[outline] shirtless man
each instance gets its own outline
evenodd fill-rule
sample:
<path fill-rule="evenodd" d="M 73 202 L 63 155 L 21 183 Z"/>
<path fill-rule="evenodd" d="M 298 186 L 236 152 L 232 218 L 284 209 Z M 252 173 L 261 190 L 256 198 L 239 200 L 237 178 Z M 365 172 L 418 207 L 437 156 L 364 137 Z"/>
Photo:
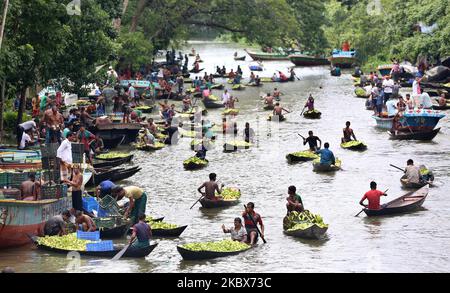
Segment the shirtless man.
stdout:
<path fill-rule="evenodd" d="M 154 120 L 153 118 L 149 118 L 148 121 L 148 126 L 147 126 L 149 131 L 150 131 L 151 134 L 155 135 L 157 132 L 157 127 L 155 123 L 154 124 Z"/>
<path fill-rule="evenodd" d="M 92 218 L 87 215 L 86 215 L 81 211 L 77 211 L 75 215 L 76 219 L 75 224 L 77 232 L 80 229 L 85 232 L 93 232 L 97 230 L 97 228 Z"/>
<path fill-rule="evenodd" d="M 274 90 L 273 97 L 274 97 L 276 101 L 280 101 L 281 92 L 276 88 Z"/>
<path fill-rule="evenodd" d="M 44 118 L 45 119 L 43 119 L 46 124 L 47 129 L 46 132 L 46 144 L 50 143 L 55 142 L 61 143 L 61 130 L 64 129 L 64 120 L 63 116 L 59 113 L 57 108 L 56 106 L 52 106 L 52 108 L 45 111 Z"/>
<path fill-rule="evenodd" d="M 235 109 L 235 102 L 236 102 L 240 101 L 236 98 L 237 97 L 231 96 L 228 102 L 227 108 L 230 109 Z"/>
<path fill-rule="evenodd" d="M 355 141 L 357 140 L 355 135 L 353 131 L 350 127 L 351 124 L 348 120 L 346 123 L 346 128 L 343 129 L 343 132 L 344 136 L 341 140 L 342 143 L 344 143 L 352 141 L 352 137 Z"/>
<path fill-rule="evenodd" d="M 79 167 L 74 167 L 73 172 L 72 180 L 65 179 L 64 182 L 68 184 L 72 187 L 72 208 L 78 211 L 82 211 L 83 210 L 82 203 L 82 190 L 83 176 L 80 172 L 80 171 Z"/>
<path fill-rule="evenodd" d="M 265 98 L 264 97 L 264 102 L 267 107 L 269 108 L 273 108 L 274 106 L 273 101 L 274 103 L 274 98 L 269 92 Z"/>
<path fill-rule="evenodd" d="M 291 112 L 286 109 L 280 106 L 280 103 L 276 103 L 273 111 L 273 116 L 279 116 L 279 119 L 280 121 L 283 120 L 284 116 L 283 115 L 283 111 L 287 112 L 285 113 L 289 113 Z"/>
<path fill-rule="evenodd" d="M 210 200 L 219 200 L 223 197 L 216 197 L 215 195 L 216 190 L 218 194 L 221 194 L 221 188 L 223 188 L 224 184 L 222 184 L 220 190 L 218 184 L 216 183 L 216 179 L 217 175 L 215 173 L 211 173 L 209 176 L 210 181 L 205 182 L 198 188 L 198 192 L 202 194 L 205 197 Z M 202 191 L 203 188 L 205 188 L 205 192 Z"/>
<path fill-rule="evenodd" d="M 32 201 L 32 200 L 36 201 L 38 200 L 39 190 L 40 185 L 35 179 L 35 174 L 31 173 L 28 180 L 21 183 L 20 189 L 21 193 L 21 199 L 24 200 L 28 200 Z"/>

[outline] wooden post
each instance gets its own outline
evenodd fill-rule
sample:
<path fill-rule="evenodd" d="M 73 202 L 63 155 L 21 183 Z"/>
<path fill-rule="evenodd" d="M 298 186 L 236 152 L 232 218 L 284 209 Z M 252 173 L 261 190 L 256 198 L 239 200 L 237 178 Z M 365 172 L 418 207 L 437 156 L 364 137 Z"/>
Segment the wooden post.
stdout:
<path fill-rule="evenodd" d="M 4 104 L 6 88 L 6 80 L 4 79 L 3 78 L 1 86 L 0 99 L 0 142 L 2 142 L 3 136 L 3 127 L 4 125 L 3 120 Z"/>

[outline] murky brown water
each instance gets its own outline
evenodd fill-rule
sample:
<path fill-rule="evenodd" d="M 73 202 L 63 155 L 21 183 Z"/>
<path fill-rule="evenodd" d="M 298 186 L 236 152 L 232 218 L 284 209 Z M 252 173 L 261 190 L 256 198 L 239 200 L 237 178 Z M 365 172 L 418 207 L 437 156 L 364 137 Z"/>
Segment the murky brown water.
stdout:
<path fill-rule="evenodd" d="M 183 138 L 179 144 L 154 153 L 136 152 L 134 162 L 144 169 L 127 183 L 143 186 L 149 195 L 148 212 L 156 216 L 164 215 L 168 222 L 190 225 L 179 239 L 159 240 L 160 244 L 146 259 L 138 260 L 123 259 L 113 264 L 105 259 L 81 258 L 79 271 L 85 272 L 359 272 L 448 272 L 450 268 L 450 209 L 448 180 L 450 162 L 449 117 L 440 121 L 442 131 L 432 142 L 422 143 L 411 141 L 400 142 L 388 140 L 388 134 L 375 128 L 375 122 L 364 106 L 364 99 L 354 98 L 352 82 L 348 73 L 339 78 L 330 77 L 328 68 L 298 68 L 296 72 L 302 80 L 285 84 L 265 84 L 263 88 L 249 88 L 235 94 L 240 98 L 238 127 L 242 130 L 245 122 L 249 121 L 258 133 L 258 147 L 232 154 L 224 154 L 219 140 L 216 149 L 208 152 L 209 166 L 203 170 L 192 172 L 183 170 L 182 161 L 193 155 L 189 145 L 191 139 Z M 177 244 L 192 241 L 206 241 L 225 238 L 220 228 L 222 224 L 231 225 L 234 217 L 239 216 L 243 208 L 239 205 L 219 211 L 202 211 L 197 204 L 192 210 L 188 209 L 199 196 L 196 189 L 207 177 L 210 172 L 216 172 L 226 185 L 239 187 L 242 191 L 242 203 L 255 202 L 257 211 L 262 215 L 266 228 L 267 244 L 237 256 L 209 261 L 195 262 L 184 262 L 176 249 Z M 424 163 L 435 172 L 437 186 L 431 189 L 422 211 L 401 216 L 367 219 L 363 213 L 357 218 L 353 216 L 360 210 L 358 202 L 372 180 L 376 180 L 382 190 L 390 188 L 389 195 L 384 201 L 390 200 L 403 194 L 399 180 L 401 173 L 389 167 L 390 163 L 402 167 L 410 157 L 418 163 Z M 307 208 L 321 215 L 330 226 L 325 240 L 319 241 L 300 240 L 285 236 L 282 231 L 282 220 L 285 214 L 285 202 L 287 186 L 296 185 Z M 343 171 L 330 175 L 313 173 L 311 163 L 288 165 L 285 158 L 286 153 L 305 149 L 296 133 L 305 134 L 312 129 L 324 141 L 330 142 L 331 148 L 343 162 Z M 69 263 L 65 256 L 46 253 L 29 247 L 0 251 L 0 267 L 11 266 L 20 272 L 65 272 Z M 210 43 L 199 43 L 194 45 L 205 62 L 202 66 L 212 72 L 216 65 L 237 68 L 232 56 L 238 45 Z M 284 94 L 282 104 L 294 112 L 287 116 L 288 120 L 278 125 L 265 121 L 269 112 L 263 112 L 259 96 L 271 90 L 277 85 Z M 342 130 L 347 119 L 351 121 L 357 137 L 367 143 L 369 149 L 362 153 L 346 151 L 339 147 Z M 306 120 L 299 116 L 309 92 L 316 96 L 316 106 L 323 114 L 321 120 Z M 266 71 L 260 75 L 269 77 L 278 69 L 286 71 L 290 62 L 265 62 Z M 220 110 L 209 110 L 208 119 L 220 123 Z M 248 62 L 238 62 L 248 77 Z M 245 53 L 239 48 L 240 55 Z"/>

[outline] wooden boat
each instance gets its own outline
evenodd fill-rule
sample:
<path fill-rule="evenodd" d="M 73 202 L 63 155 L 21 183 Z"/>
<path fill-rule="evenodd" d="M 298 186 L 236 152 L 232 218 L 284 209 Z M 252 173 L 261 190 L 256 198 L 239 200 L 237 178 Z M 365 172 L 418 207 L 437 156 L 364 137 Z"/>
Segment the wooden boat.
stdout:
<path fill-rule="evenodd" d="M 322 113 L 316 110 L 312 110 L 314 111 L 306 111 L 303 115 L 305 118 L 310 119 L 320 119 Z"/>
<path fill-rule="evenodd" d="M 188 72 L 195 73 L 199 73 L 203 71 L 205 69 L 203 68 L 201 69 L 200 69 L 197 71 L 193 69 Z"/>
<path fill-rule="evenodd" d="M 214 109 L 223 108 L 225 107 L 224 104 L 217 102 L 209 100 L 205 100 L 201 101 L 203 102 L 205 108 L 208 109 Z"/>
<path fill-rule="evenodd" d="M 125 135 L 121 135 L 114 138 L 102 138 L 104 145 L 105 148 L 108 149 L 112 149 L 118 147 L 125 139 Z"/>
<path fill-rule="evenodd" d="M 237 61 L 245 61 L 246 57 L 247 56 L 243 56 L 241 57 L 234 57 L 234 60 Z"/>
<path fill-rule="evenodd" d="M 7 248 L 16 247 L 30 243 L 29 235 L 33 236 L 42 235 L 45 222 L 49 220 L 52 217 L 59 214 L 63 211 L 72 207 L 72 202 L 71 197 L 62 197 L 58 199 L 51 199 L 35 201 L 25 201 L 4 199 L 0 199 L 0 249 Z"/>
<path fill-rule="evenodd" d="M 345 149 L 351 150 L 362 151 L 367 149 L 367 145 L 360 141 L 352 141 L 345 143 L 341 143 L 341 147 Z"/>
<path fill-rule="evenodd" d="M 148 145 L 142 145 L 136 146 L 137 151 L 138 150 L 145 151 L 155 151 L 163 149 L 165 146 L 165 144 L 159 144 L 157 145 L 152 145 L 154 146 Z"/>
<path fill-rule="evenodd" d="M 239 84 L 234 85 L 232 86 L 232 90 L 238 91 L 243 90 L 247 87 L 246 86 Z"/>
<path fill-rule="evenodd" d="M 245 50 L 253 60 L 258 61 L 276 61 L 289 60 L 289 55 L 285 53 L 269 53 L 259 52 L 259 53 L 248 51 L 246 48 Z"/>
<path fill-rule="evenodd" d="M 127 179 L 133 176 L 142 170 L 139 166 L 138 166 L 131 168 L 117 171 L 112 173 L 112 175 L 110 179 L 111 181 L 116 182 Z"/>
<path fill-rule="evenodd" d="M 415 211 L 421 207 L 427 196 L 429 191 L 429 185 L 427 185 L 416 191 L 408 193 L 407 194 L 396 199 L 382 206 L 380 210 L 374 210 L 364 209 L 364 211 L 368 217 L 375 216 L 379 216 L 395 214 L 406 213 Z"/>
<path fill-rule="evenodd" d="M 330 64 L 330 61 L 326 58 L 322 57 L 318 57 L 302 54 L 293 54 L 295 55 L 290 55 L 288 56 L 289 60 L 297 66 L 317 66 L 326 65 Z"/>
<path fill-rule="evenodd" d="M 446 110 L 450 109 L 450 103 L 447 103 L 445 106 L 433 105 L 432 108 L 434 110 Z"/>
<path fill-rule="evenodd" d="M 390 134 L 390 139 L 397 140 L 414 140 L 427 141 L 431 141 L 439 132 L 441 128 L 436 129 L 432 131 L 418 132 L 401 132 L 393 133 L 390 131 L 387 132 Z"/>
<path fill-rule="evenodd" d="M 281 119 L 280 119 L 279 115 L 276 115 L 270 114 L 267 119 L 268 121 L 281 122 L 285 121 L 288 119 L 283 115 Z"/>
<path fill-rule="evenodd" d="M 385 118 L 376 116 L 372 116 L 373 119 L 375 119 L 377 125 L 376 126 L 377 128 L 389 130 L 392 129 L 393 123 L 394 118 Z"/>
<path fill-rule="evenodd" d="M 391 71 L 393 67 L 393 64 L 384 64 L 386 65 L 381 65 L 377 67 L 377 69 L 383 77 L 389 75 L 390 75 Z"/>
<path fill-rule="evenodd" d="M 194 251 L 185 249 L 181 246 L 177 246 L 177 249 L 180 254 L 184 260 L 200 260 L 211 259 L 215 258 L 231 256 L 239 254 L 251 249 L 251 246 L 244 250 L 232 252 L 225 252 L 203 251 Z"/>
<path fill-rule="evenodd" d="M 138 249 L 130 247 L 125 253 L 122 257 L 133 258 L 144 258 L 147 256 L 158 246 L 158 242 L 147 247 Z M 115 245 L 114 250 L 110 251 L 76 251 L 82 256 L 88 256 L 108 258 L 113 258 L 116 254 L 120 252 L 124 246 Z M 37 248 L 43 250 L 56 253 L 67 254 L 73 251 L 62 249 L 54 248 L 47 246 L 38 244 L 35 237 L 35 244 Z"/>
<path fill-rule="evenodd" d="M 200 201 L 201 206 L 206 209 L 219 208 L 228 207 L 236 205 L 239 203 L 239 199 L 227 200 L 210 200 L 206 198 L 202 198 Z"/>
<path fill-rule="evenodd" d="M 170 229 L 152 229 L 152 236 L 161 237 L 179 237 L 184 231 L 187 227 L 187 225 L 183 226 L 181 226 L 176 228 Z"/>
<path fill-rule="evenodd" d="M 96 160 L 105 161 L 110 161 L 108 162 L 114 161 L 118 159 L 123 159 L 125 163 L 127 163 L 131 161 L 133 159 L 134 155 L 130 154 L 132 155 L 128 155 L 124 157 L 108 158 L 99 158 L 98 156 L 94 157 Z"/>
<path fill-rule="evenodd" d="M 216 84 L 211 86 L 211 90 L 222 90 L 226 87 L 225 86 L 224 84 Z"/>
<path fill-rule="evenodd" d="M 266 105 L 262 108 L 267 111 L 272 110 L 273 112 L 274 108 L 274 105 Z"/>
<path fill-rule="evenodd" d="M 295 237 L 299 238 L 312 239 L 319 239 L 327 232 L 328 228 L 329 227 L 320 227 L 315 224 L 313 224 L 313 225 L 306 229 L 300 229 L 292 231 L 285 230 L 283 231 L 286 235 Z"/>
<path fill-rule="evenodd" d="M 97 186 L 100 183 L 106 180 L 111 180 L 111 176 L 112 177 L 114 172 L 117 172 L 113 169 L 106 171 L 95 174 L 94 173 L 86 184 L 87 187 Z"/>
<path fill-rule="evenodd" d="M 130 228 L 131 224 L 132 223 L 126 223 L 122 225 L 121 225 L 111 228 L 103 228 L 99 229 L 100 233 L 100 238 L 103 239 L 116 239 L 124 237 L 127 233 Z"/>
<path fill-rule="evenodd" d="M 122 144 L 127 144 L 131 143 L 135 141 L 142 126 L 138 123 L 112 123 L 110 124 L 102 125 L 98 125 L 94 127 L 90 127 L 90 131 L 95 134 L 98 135 L 104 139 L 107 138 L 115 138 L 119 136 L 126 136 Z"/>
<path fill-rule="evenodd" d="M 209 161 L 207 160 L 203 160 L 207 163 L 201 163 L 190 162 L 186 164 L 184 163 L 183 162 L 183 166 L 185 170 L 198 170 L 206 167 L 207 166 L 208 166 Z"/>
<path fill-rule="evenodd" d="M 107 168 L 111 168 L 119 166 L 123 164 L 127 163 L 127 158 L 122 158 L 118 159 L 105 161 L 94 161 L 93 166 L 95 168 L 103 168 L 103 169 Z"/>
<path fill-rule="evenodd" d="M 423 187 L 432 183 L 432 181 L 428 182 L 424 181 L 422 181 L 418 183 L 408 182 L 406 175 L 405 175 L 400 178 L 400 181 L 403 187 L 407 189 L 419 189 Z"/>
<path fill-rule="evenodd" d="M 224 152 L 234 152 L 239 150 L 248 149 L 253 145 L 250 143 L 245 142 L 241 141 L 243 142 L 235 142 L 225 143 L 223 146 Z"/>
<path fill-rule="evenodd" d="M 356 51 L 349 51 L 333 50 L 332 56 L 328 58 L 330 62 L 331 62 L 332 66 L 342 68 L 349 68 L 353 66 L 356 62 Z"/>
<path fill-rule="evenodd" d="M 335 165 L 332 165 L 320 164 L 320 161 L 313 161 L 313 170 L 316 172 L 333 172 L 341 170 L 341 161 L 337 159 Z"/>
<path fill-rule="evenodd" d="M 287 155 L 286 154 L 286 159 L 287 159 L 289 163 L 303 162 L 315 160 L 315 159 L 319 158 L 319 156 L 308 150 L 306 151 L 305 151 L 297 153 L 291 153 Z M 304 154 L 304 155 L 302 154 L 303 152 Z"/>
<path fill-rule="evenodd" d="M 154 106 L 140 106 L 133 108 L 140 111 L 142 111 L 142 113 L 152 113 L 152 112 L 154 108 Z"/>

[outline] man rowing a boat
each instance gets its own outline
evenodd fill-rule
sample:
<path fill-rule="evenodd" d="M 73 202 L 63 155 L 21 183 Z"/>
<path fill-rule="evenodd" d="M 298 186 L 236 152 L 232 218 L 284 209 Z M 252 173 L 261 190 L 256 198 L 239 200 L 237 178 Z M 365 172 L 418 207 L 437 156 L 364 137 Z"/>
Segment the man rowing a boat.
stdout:
<path fill-rule="evenodd" d="M 262 219 L 260 215 L 254 211 L 254 204 L 253 202 L 249 202 L 246 207 L 246 209 L 243 213 L 242 216 L 244 219 L 245 226 L 247 233 L 248 237 L 248 241 L 251 245 L 255 245 L 257 243 L 258 239 L 258 231 L 257 227 L 258 223 L 260 225 L 261 237 L 264 238 L 264 225 L 262 221 Z"/>
<path fill-rule="evenodd" d="M 296 192 L 296 187 L 294 186 L 289 186 L 288 191 L 288 195 L 290 195 L 286 198 L 287 202 L 286 207 L 287 205 L 287 212 L 288 216 L 291 211 L 304 212 L 304 208 L 302 200 L 300 196 Z"/>
<path fill-rule="evenodd" d="M 314 137 L 313 131 L 309 131 L 308 133 L 308 137 L 306 138 L 307 139 L 303 138 L 303 143 L 305 146 L 308 142 L 310 151 L 316 152 L 317 151 L 321 148 L 322 144 L 322 142 L 319 137 L 315 136 Z M 317 143 L 319 140 L 320 144 L 318 147 Z"/>
<path fill-rule="evenodd" d="M 139 222 L 132 227 L 132 232 L 133 230 L 129 243 L 130 243 L 132 248 L 137 248 L 135 249 L 144 248 L 150 246 L 150 239 L 152 235 L 152 233 L 150 225 L 145 222 L 146 216 L 145 214 L 140 214 L 138 218 Z"/>
<path fill-rule="evenodd" d="M 276 103 L 274 108 L 273 113 L 274 116 L 278 116 L 279 117 L 279 121 L 282 121 L 284 119 L 283 112 L 284 110 L 286 113 L 290 113 L 291 112 L 286 109 L 280 106 L 280 103 Z"/>
<path fill-rule="evenodd" d="M 324 149 L 323 149 L 316 151 L 316 154 L 320 155 L 320 164 L 323 165 L 335 165 L 336 162 L 335 157 L 332 151 L 329 150 L 329 144 L 327 141 L 324 145 Z"/>
<path fill-rule="evenodd" d="M 214 173 L 210 173 L 209 176 L 210 181 L 205 182 L 198 188 L 198 192 L 200 193 L 209 200 L 220 200 L 223 198 L 221 197 L 216 197 L 215 194 L 216 190 L 219 195 L 220 195 L 224 186 L 224 184 L 221 185 L 220 189 L 218 185 L 216 182 L 217 175 Z M 206 189 L 203 193 L 202 189 L 204 188 Z"/>
<path fill-rule="evenodd" d="M 408 183 L 414 183 L 419 184 L 421 180 L 421 176 L 420 171 L 418 167 L 414 165 L 414 161 L 411 159 L 410 158 L 407 162 L 407 165 L 404 172 L 405 172 L 406 179 Z"/>
<path fill-rule="evenodd" d="M 231 239 L 234 241 L 243 242 L 247 242 L 247 233 L 246 229 L 242 226 L 242 222 L 241 218 L 238 217 L 234 219 L 234 227 L 227 229 L 224 224 L 223 226 L 222 224 L 222 229 L 224 233 L 230 233 L 231 235 Z"/>
<path fill-rule="evenodd" d="M 343 134 L 344 136 L 341 140 L 342 143 L 346 143 L 352 141 L 352 137 L 355 142 L 357 139 L 353 131 L 354 130 L 350 128 L 351 123 L 348 121 L 346 122 L 346 126 L 343 130 Z"/>
<path fill-rule="evenodd" d="M 377 190 L 377 186 L 376 182 L 372 181 L 370 185 L 371 190 L 365 193 L 363 197 L 360 201 L 359 204 L 370 210 L 378 210 L 383 207 L 381 206 L 380 205 L 380 197 L 383 196 L 387 196 L 387 194 L 381 191 Z M 370 204 L 366 205 L 365 206 L 364 202 L 367 199 L 369 203 Z"/>
<path fill-rule="evenodd" d="M 314 103 L 315 101 L 312 95 L 310 93 L 310 95 L 304 107 L 304 108 L 308 108 L 308 111 L 314 111 Z"/>

